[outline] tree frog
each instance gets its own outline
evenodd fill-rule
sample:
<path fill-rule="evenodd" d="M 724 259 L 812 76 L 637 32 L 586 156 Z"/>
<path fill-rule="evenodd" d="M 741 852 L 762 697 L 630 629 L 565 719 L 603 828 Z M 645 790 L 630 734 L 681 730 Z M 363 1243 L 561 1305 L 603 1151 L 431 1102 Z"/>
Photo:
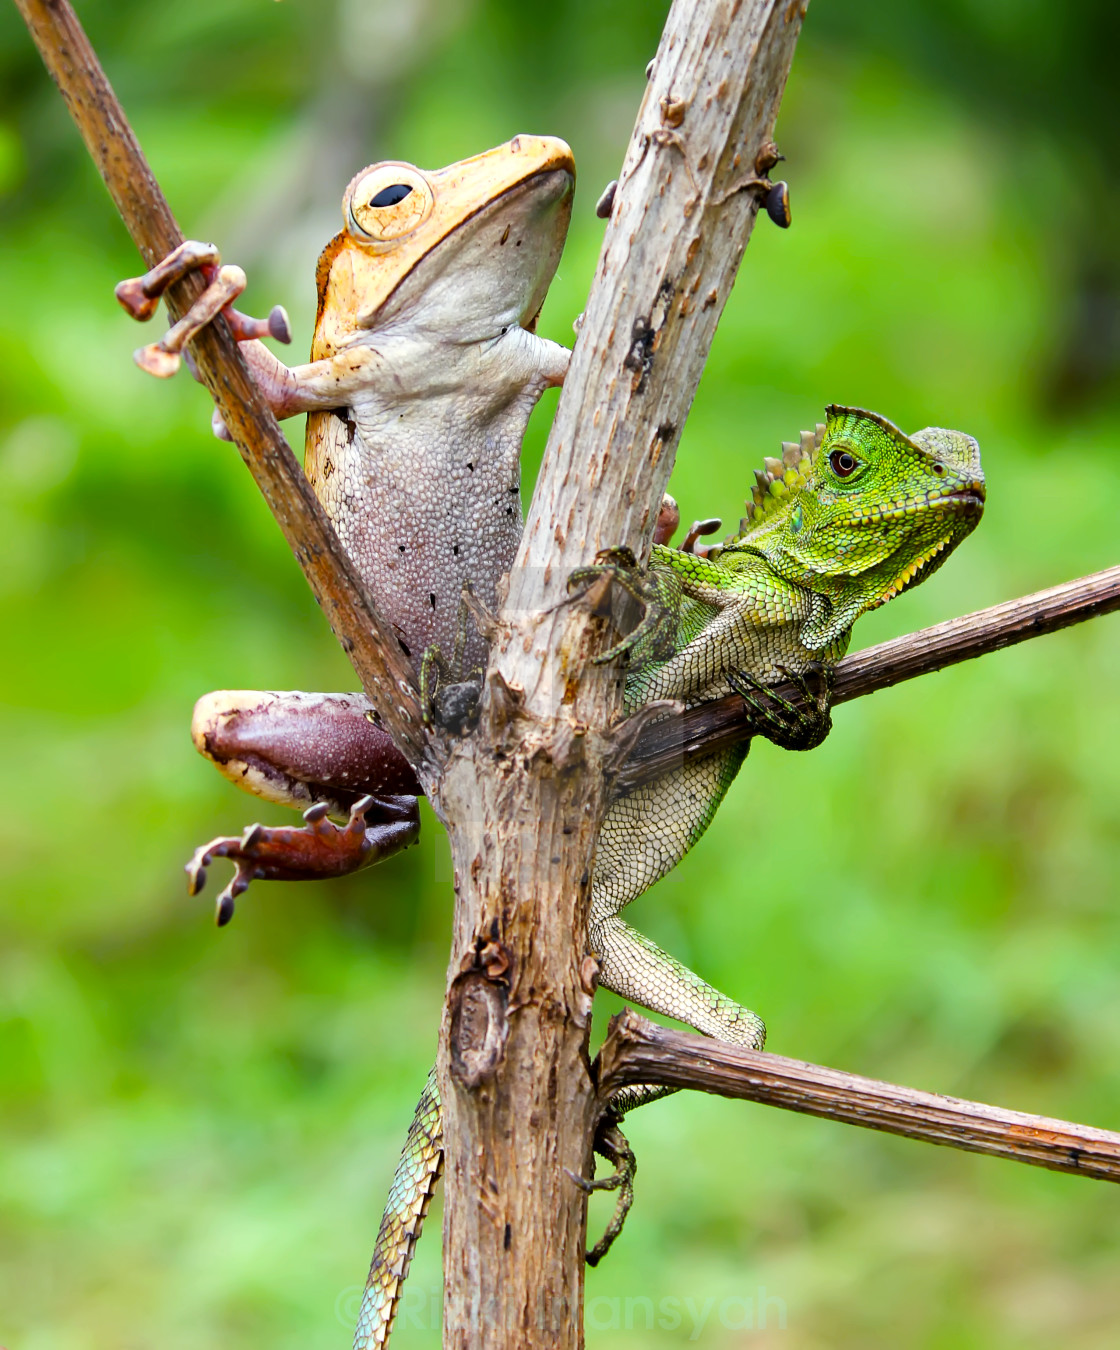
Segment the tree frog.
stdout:
<path fill-rule="evenodd" d="M 563 383 L 570 352 L 532 331 L 566 239 L 574 187 L 574 162 L 568 145 L 555 138 L 520 135 L 504 145 L 432 173 L 392 160 L 361 170 L 342 198 L 344 227 L 323 250 L 317 269 L 318 307 L 310 363 L 289 369 L 256 338 L 266 326 L 229 311 L 228 301 L 242 284 L 224 267 L 195 309 L 154 351 L 174 350 L 221 308 L 235 323 L 247 360 L 278 418 L 308 412 L 304 470 L 383 613 L 387 615 L 416 664 L 433 643 L 451 651 L 459 635 L 463 669 L 481 666 L 486 650 L 478 633 L 460 634 L 460 596 L 467 582 L 484 605 L 492 605 L 522 532 L 518 454 L 529 414 L 545 388 Z M 218 838 L 198 851 L 187 868 L 193 892 L 200 888 L 213 857 L 229 856 L 238 872 L 219 898 L 218 922 L 228 922 L 235 898 L 254 877 L 299 878 L 354 870 L 412 843 L 418 831 L 415 779 L 361 695 L 218 691 L 199 700 L 191 729 L 195 744 L 232 782 L 268 800 L 309 808 L 304 829 L 249 828 L 240 838 Z M 146 276 L 120 285 L 117 295 L 136 316 L 188 266 L 216 267 L 217 250 L 189 243 Z M 350 815 L 340 830 L 324 817 Z"/>

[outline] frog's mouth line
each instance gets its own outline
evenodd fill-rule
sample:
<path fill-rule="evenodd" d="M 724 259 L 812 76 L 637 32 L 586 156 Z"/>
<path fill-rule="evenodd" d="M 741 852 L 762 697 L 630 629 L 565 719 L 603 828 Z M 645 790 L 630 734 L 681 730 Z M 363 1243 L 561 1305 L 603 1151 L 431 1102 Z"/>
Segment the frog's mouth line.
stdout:
<path fill-rule="evenodd" d="M 428 254 L 382 299 L 375 310 L 359 319 L 360 328 L 373 328 L 380 322 L 389 307 L 400 297 L 402 288 L 425 284 L 423 275 L 426 260 L 462 236 L 463 232 L 486 215 L 499 214 L 508 208 L 513 198 L 524 197 L 536 199 L 536 205 L 543 213 L 553 208 L 556 212 L 555 220 L 534 244 L 538 253 L 553 257 L 540 281 L 540 299 L 518 319 L 520 326 L 532 331 L 541 310 L 561 255 L 570 219 L 570 203 L 574 188 L 574 172 L 566 168 L 550 167 L 529 173 L 467 215 L 430 250 Z M 516 240 L 513 247 L 520 248 L 520 240 Z M 566 197 L 569 210 L 563 209 Z M 535 291 L 527 300 L 535 298 Z"/>

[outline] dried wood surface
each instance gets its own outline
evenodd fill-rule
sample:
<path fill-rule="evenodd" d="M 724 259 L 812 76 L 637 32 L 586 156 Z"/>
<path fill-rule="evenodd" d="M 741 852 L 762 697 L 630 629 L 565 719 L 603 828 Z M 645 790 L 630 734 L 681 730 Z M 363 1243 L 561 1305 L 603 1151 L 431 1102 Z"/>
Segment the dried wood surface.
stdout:
<path fill-rule="evenodd" d="M 770 141 L 801 21 L 801 4 L 768 0 L 677 0 L 670 13 L 623 167 L 597 270 L 499 622 L 478 732 L 452 748 L 435 805 L 448 826 L 458 885 L 440 1077 L 445 1112 L 445 1345 L 580 1345 L 585 1199 L 566 1172 L 589 1175 L 589 1135 L 597 1108 L 585 1052 L 592 984 L 583 960 L 592 851 L 607 798 L 604 768 L 617 753 L 610 730 L 621 706 L 618 677 L 586 664 L 604 642 L 603 621 L 567 599 L 566 576 L 606 545 L 627 544 L 644 556 L 680 433 L 755 216 L 755 157 Z"/>
<path fill-rule="evenodd" d="M 772 1054 L 744 1049 L 698 1035 L 660 1027 L 629 1011 L 614 1018 L 598 1060 L 600 1094 L 604 1105 L 620 1087 L 642 1083 L 703 1090 L 721 1096 L 760 1102 L 803 1113 L 1100 1180 L 1120 1182 L 1120 1133 L 900 1086 Z"/>

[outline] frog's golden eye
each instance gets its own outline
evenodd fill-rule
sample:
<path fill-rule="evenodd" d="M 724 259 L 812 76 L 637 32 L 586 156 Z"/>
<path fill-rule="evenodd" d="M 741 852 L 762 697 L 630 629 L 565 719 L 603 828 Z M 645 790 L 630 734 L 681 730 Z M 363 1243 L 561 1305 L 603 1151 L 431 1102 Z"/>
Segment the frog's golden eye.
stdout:
<path fill-rule="evenodd" d="M 374 243 L 390 243 L 411 232 L 427 218 L 433 203 L 433 193 L 424 175 L 411 164 L 387 162 L 364 171 L 348 187 L 343 204 L 344 217 L 348 231 L 357 239 Z"/>

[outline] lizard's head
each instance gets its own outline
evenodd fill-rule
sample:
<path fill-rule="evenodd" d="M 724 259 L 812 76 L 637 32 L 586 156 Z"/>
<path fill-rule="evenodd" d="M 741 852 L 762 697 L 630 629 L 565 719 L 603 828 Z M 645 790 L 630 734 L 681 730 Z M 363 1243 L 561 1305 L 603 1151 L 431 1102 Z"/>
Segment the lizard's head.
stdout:
<path fill-rule="evenodd" d="M 827 409 L 827 422 L 813 433 L 803 433 L 800 443 L 783 446 L 783 459 L 766 461 L 735 544 L 762 553 L 780 575 L 817 595 L 821 602 L 800 635 L 805 645 L 818 650 L 844 636 L 858 617 L 930 576 L 980 520 L 986 495 L 977 442 L 965 433 L 932 427 L 908 436 L 883 417 L 867 411 L 833 405 Z"/>

